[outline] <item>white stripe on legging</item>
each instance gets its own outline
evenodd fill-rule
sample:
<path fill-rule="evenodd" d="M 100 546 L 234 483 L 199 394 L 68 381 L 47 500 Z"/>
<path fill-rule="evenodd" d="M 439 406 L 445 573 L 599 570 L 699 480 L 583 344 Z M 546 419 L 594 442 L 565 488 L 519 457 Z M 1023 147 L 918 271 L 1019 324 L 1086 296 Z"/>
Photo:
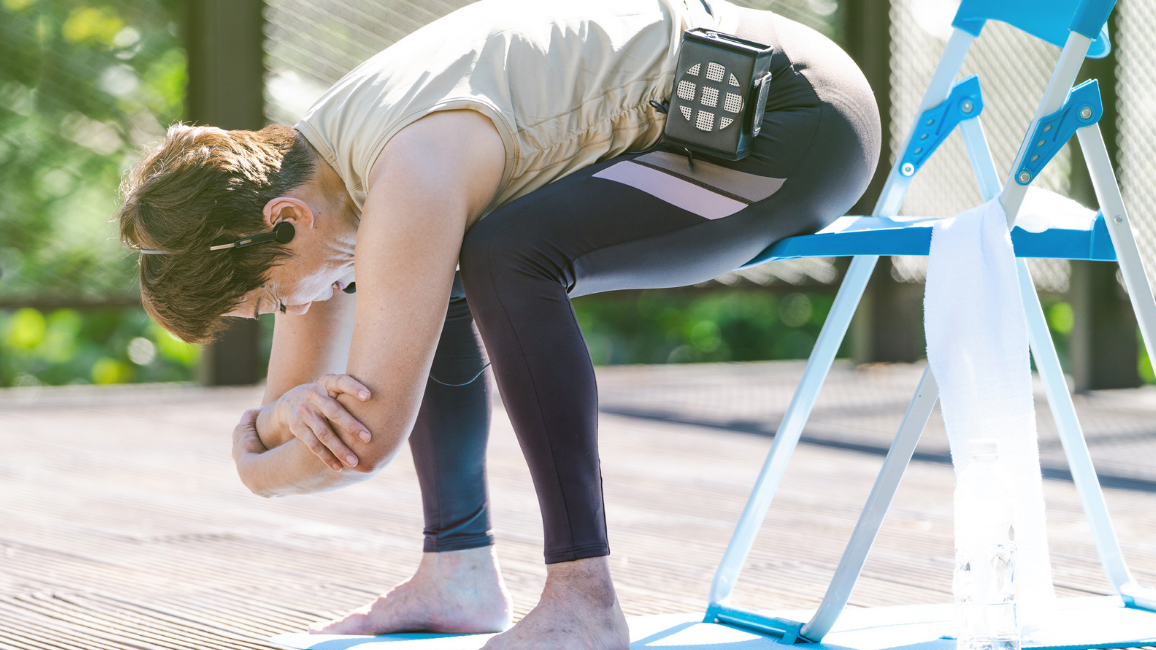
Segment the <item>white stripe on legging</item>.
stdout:
<path fill-rule="evenodd" d="M 597 172 L 594 177 L 618 182 L 645 192 L 661 200 L 705 218 L 713 220 L 728 216 L 746 208 L 747 204 L 716 193 L 667 173 L 628 161 L 624 161 Z"/>

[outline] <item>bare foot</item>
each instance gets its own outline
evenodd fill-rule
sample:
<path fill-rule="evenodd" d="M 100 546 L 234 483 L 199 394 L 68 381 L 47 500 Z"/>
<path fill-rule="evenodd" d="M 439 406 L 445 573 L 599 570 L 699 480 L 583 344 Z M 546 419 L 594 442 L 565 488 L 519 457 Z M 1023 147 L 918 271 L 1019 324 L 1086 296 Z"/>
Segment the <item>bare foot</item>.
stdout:
<path fill-rule="evenodd" d="M 549 565 L 546 585 L 539 604 L 510 630 L 493 638 L 484 646 L 483 650 L 531 649 L 540 650 L 573 649 L 590 650 L 628 650 L 630 643 L 627 622 L 617 600 L 610 575 L 606 556 Z"/>
<path fill-rule="evenodd" d="M 338 619 L 309 625 L 310 633 L 369 635 L 401 632 L 480 633 L 499 632 L 509 627 L 512 603 L 499 571 L 493 546 L 474 549 L 436 553 L 424 553 L 418 569 L 414 576 L 371 603 Z"/>

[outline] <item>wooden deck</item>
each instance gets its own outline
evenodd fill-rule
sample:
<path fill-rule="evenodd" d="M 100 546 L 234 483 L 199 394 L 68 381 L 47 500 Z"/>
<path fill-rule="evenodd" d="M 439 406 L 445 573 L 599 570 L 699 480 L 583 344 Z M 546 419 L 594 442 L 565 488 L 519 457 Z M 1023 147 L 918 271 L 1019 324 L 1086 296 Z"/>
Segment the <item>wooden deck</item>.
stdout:
<path fill-rule="evenodd" d="M 238 483 L 229 455 L 229 433 L 241 410 L 257 402 L 259 390 L 154 386 L 0 391 L 0 648 L 94 650 L 173 648 L 269 648 L 266 639 L 363 603 L 408 575 L 420 558 L 421 498 L 408 454 L 367 484 L 329 494 L 269 500 L 253 497 Z M 616 583 L 627 614 L 702 611 L 709 582 L 803 366 L 796 363 L 764 364 L 609 368 L 601 370 L 603 471 Z M 836 367 L 774 505 L 735 600 L 763 610 L 817 605 L 918 377 L 919 366 Z M 950 601 L 952 471 L 937 414 L 906 477 L 851 603 L 856 606 Z M 1156 389 L 1097 393 L 1077 400 L 1126 554 L 1139 581 L 1156 585 Z M 489 454 L 495 525 L 504 572 L 520 615 L 533 606 L 543 581 L 540 520 L 528 473 L 508 422 L 498 411 Z M 1055 581 L 1061 595 L 1104 594 L 1108 590 L 1072 485 L 1066 478 L 1050 418 L 1040 400 L 1040 424 Z"/>

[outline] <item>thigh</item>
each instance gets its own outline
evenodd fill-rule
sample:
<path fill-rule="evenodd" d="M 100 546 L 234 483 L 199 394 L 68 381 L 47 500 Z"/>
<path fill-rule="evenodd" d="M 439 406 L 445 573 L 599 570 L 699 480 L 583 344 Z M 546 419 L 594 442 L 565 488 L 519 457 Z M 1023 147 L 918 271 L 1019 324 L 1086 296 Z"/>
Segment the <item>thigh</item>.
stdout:
<path fill-rule="evenodd" d="M 751 156 L 735 162 L 665 150 L 623 156 L 579 171 L 504 206 L 482 220 L 466 236 L 465 248 L 484 246 L 506 265 L 523 265 L 528 273 L 546 273 L 565 285 L 570 296 L 620 289 L 662 288 L 700 283 L 739 267 L 781 238 L 818 230 L 845 213 L 864 192 L 874 170 L 880 137 L 877 110 L 872 93 L 855 64 L 827 38 L 768 12 L 753 12 L 746 36 L 756 36 L 774 47 L 772 92 Z"/>
<path fill-rule="evenodd" d="M 677 287 L 703 282 L 737 268 L 780 239 L 814 229 L 818 223 L 832 220 L 842 213 L 822 207 L 822 192 L 785 179 L 741 172 L 717 162 L 695 159 L 692 172 L 686 159 L 668 151 L 625 156 L 583 169 L 496 210 L 467 233 L 463 247 L 463 270 L 489 266 L 494 273 L 514 272 L 546 277 L 564 286 L 570 297 L 613 290 Z"/>

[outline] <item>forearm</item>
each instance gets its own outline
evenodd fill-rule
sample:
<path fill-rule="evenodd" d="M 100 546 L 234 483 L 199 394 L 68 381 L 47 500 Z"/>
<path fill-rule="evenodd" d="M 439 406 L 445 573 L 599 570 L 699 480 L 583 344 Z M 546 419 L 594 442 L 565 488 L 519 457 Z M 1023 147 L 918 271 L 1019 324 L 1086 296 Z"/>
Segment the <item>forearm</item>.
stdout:
<path fill-rule="evenodd" d="M 315 381 L 322 375 L 344 373 L 352 334 L 353 318 L 356 302 L 355 296 L 339 292 L 328 300 L 315 302 L 306 314 L 277 313 L 263 404 L 272 403 L 294 387 Z"/>
<path fill-rule="evenodd" d="M 251 419 L 243 418 L 239 439 L 234 446 L 234 457 L 240 479 L 255 494 L 266 497 L 310 493 L 335 489 L 365 480 L 387 466 L 396 455 L 405 439 L 408 427 L 382 427 L 374 443 L 351 437 L 344 441 L 360 460 L 351 466 L 344 466 L 329 455 L 329 462 L 318 458 L 318 452 L 292 433 L 287 418 L 286 409 L 276 403 L 246 412 Z M 363 402 L 350 398 L 347 408 Z"/>
<path fill-rule="evenodd" d="M 281 446 L 295 438 L 291 431 L 287 421 L 281 417 L 277 407 L 279 403 L 275 401 L 262 406 L 256 422 L 257 433 L 261 442 L 266 449 L 273 449 Z"/>
<path fill-rule="evenodd" d="M 246 487 L 255 494 L 266 497 L 306 494 L 331 490 L 367 480 L 373 474 L 349 469 L 335 471 L 328 467 L 299 440 L 292 439 L 277 447 L 264 452 L 246 451 L 238 455 L 235 460 L 239 476 Z"/>

